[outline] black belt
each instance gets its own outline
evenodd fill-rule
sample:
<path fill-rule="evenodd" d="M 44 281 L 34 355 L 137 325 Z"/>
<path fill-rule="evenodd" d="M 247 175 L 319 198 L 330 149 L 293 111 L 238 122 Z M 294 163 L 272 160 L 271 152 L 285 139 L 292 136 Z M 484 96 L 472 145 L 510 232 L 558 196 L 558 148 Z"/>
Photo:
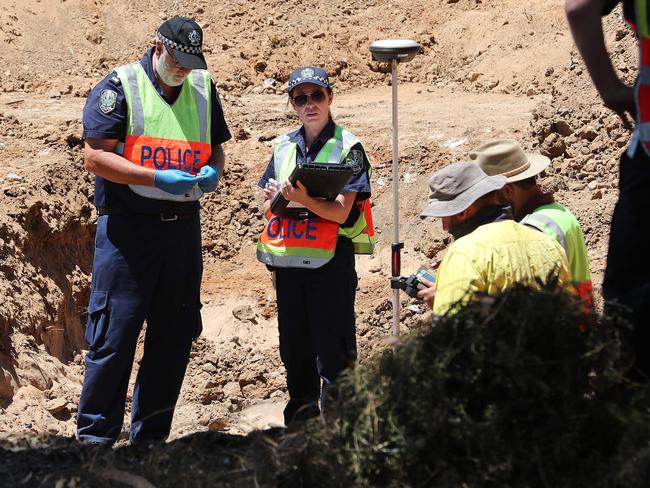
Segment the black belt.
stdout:
<path fill-rule="evenodd" d="M 159 219 L 164 222 L 192 219 L 198 217 L 198 212 L 196 211 L 180 213 L 171 212 L 153 213 L 140 213 L 126 210 L 114 207 L 98 207 L 97 212 L 99 216 L 108 215 L 119 215 L 150 219 Z"/>

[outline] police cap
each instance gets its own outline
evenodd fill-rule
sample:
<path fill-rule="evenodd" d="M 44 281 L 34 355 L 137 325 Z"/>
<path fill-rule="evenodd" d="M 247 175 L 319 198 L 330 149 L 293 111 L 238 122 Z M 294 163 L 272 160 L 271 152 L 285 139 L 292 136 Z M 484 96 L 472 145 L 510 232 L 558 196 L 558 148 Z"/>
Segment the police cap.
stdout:
<path fill-rule="evenodd" d="M 308 66 L 306 67 L 302 67 L 295 70 L 290 74 L 288 82 L 288 92 L 290 93 L 296 87 L 302 84 L 307 83 L 315 84 L 324 88 L 331 89 L 329 79 L 327 73 L 323 68 Z"/>
<path fill-rule="evenodd" d="M 187 17 L 175 16 L 164 22 L 159 28 L 157 32 L 157 38 L 170 50 L 178 64 L 187 69 L 208 69 L 202 51 L 203 33 L 201 27 L 193 20 Z"/>

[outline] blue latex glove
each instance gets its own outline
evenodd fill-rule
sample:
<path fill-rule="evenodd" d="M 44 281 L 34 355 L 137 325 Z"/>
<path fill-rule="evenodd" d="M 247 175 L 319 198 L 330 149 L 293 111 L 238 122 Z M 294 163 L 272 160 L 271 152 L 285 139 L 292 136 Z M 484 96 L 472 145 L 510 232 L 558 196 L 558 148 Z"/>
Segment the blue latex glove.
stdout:
<path fill-rule="evenodd" d="M 202 167 L 199 174 L 200 180 L 198 183 L 199 188 L 205 193 L 212 192 L 216 190 L 220 179 L 221 173 L 219 168 L 207 165 Z"/>
<path fill-rule="evenodd" d="M 156 170 L 154 174 L 154 185 L 158 188 L 171 194 L 180 195 L 190 192 L 193 186 L 199 182 L 200 178 L 179 170 Z"/>

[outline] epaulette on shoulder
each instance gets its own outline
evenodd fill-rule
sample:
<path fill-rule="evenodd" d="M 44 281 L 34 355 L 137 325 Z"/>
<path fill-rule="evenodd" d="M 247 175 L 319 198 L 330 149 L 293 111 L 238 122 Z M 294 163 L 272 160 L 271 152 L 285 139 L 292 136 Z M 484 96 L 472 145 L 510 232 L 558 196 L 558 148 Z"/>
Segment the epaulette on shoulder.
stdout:
<path fill-rule="evenodd" d="M 114 71 L 110 73 L 108 77 L 110 83 L 115 86 L 117 87 L 121 86 L 121 81 L 116 72 Z"/>

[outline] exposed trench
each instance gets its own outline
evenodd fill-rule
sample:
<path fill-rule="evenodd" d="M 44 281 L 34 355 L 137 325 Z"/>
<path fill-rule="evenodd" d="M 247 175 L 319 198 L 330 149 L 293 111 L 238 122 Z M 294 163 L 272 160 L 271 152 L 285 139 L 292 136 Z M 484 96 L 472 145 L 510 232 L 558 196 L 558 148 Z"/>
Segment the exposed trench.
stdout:
<path fill-rule="evenodd" d="M 19 387 L 29 384 L 41 383 L 21 371 L 20 357 L 43 351 L 64 364 L 68 363 L 85 347 L 84 330 L 85 309 L 89 294 L 95 224 L 84 181 L 69 179 L 65 188 L 73 191 L 45 198 L 38 194 L 43 185 L 29 185 L 4 191 L 0 198 L 10 205 L 13 210 L 5 221 L 0 223 L 0 405 L 9 403 Z M 51 168 L 46 176 L 54 176 L 58 168 Z M 37 360 L 33 368 L 40 368 Z"/>

